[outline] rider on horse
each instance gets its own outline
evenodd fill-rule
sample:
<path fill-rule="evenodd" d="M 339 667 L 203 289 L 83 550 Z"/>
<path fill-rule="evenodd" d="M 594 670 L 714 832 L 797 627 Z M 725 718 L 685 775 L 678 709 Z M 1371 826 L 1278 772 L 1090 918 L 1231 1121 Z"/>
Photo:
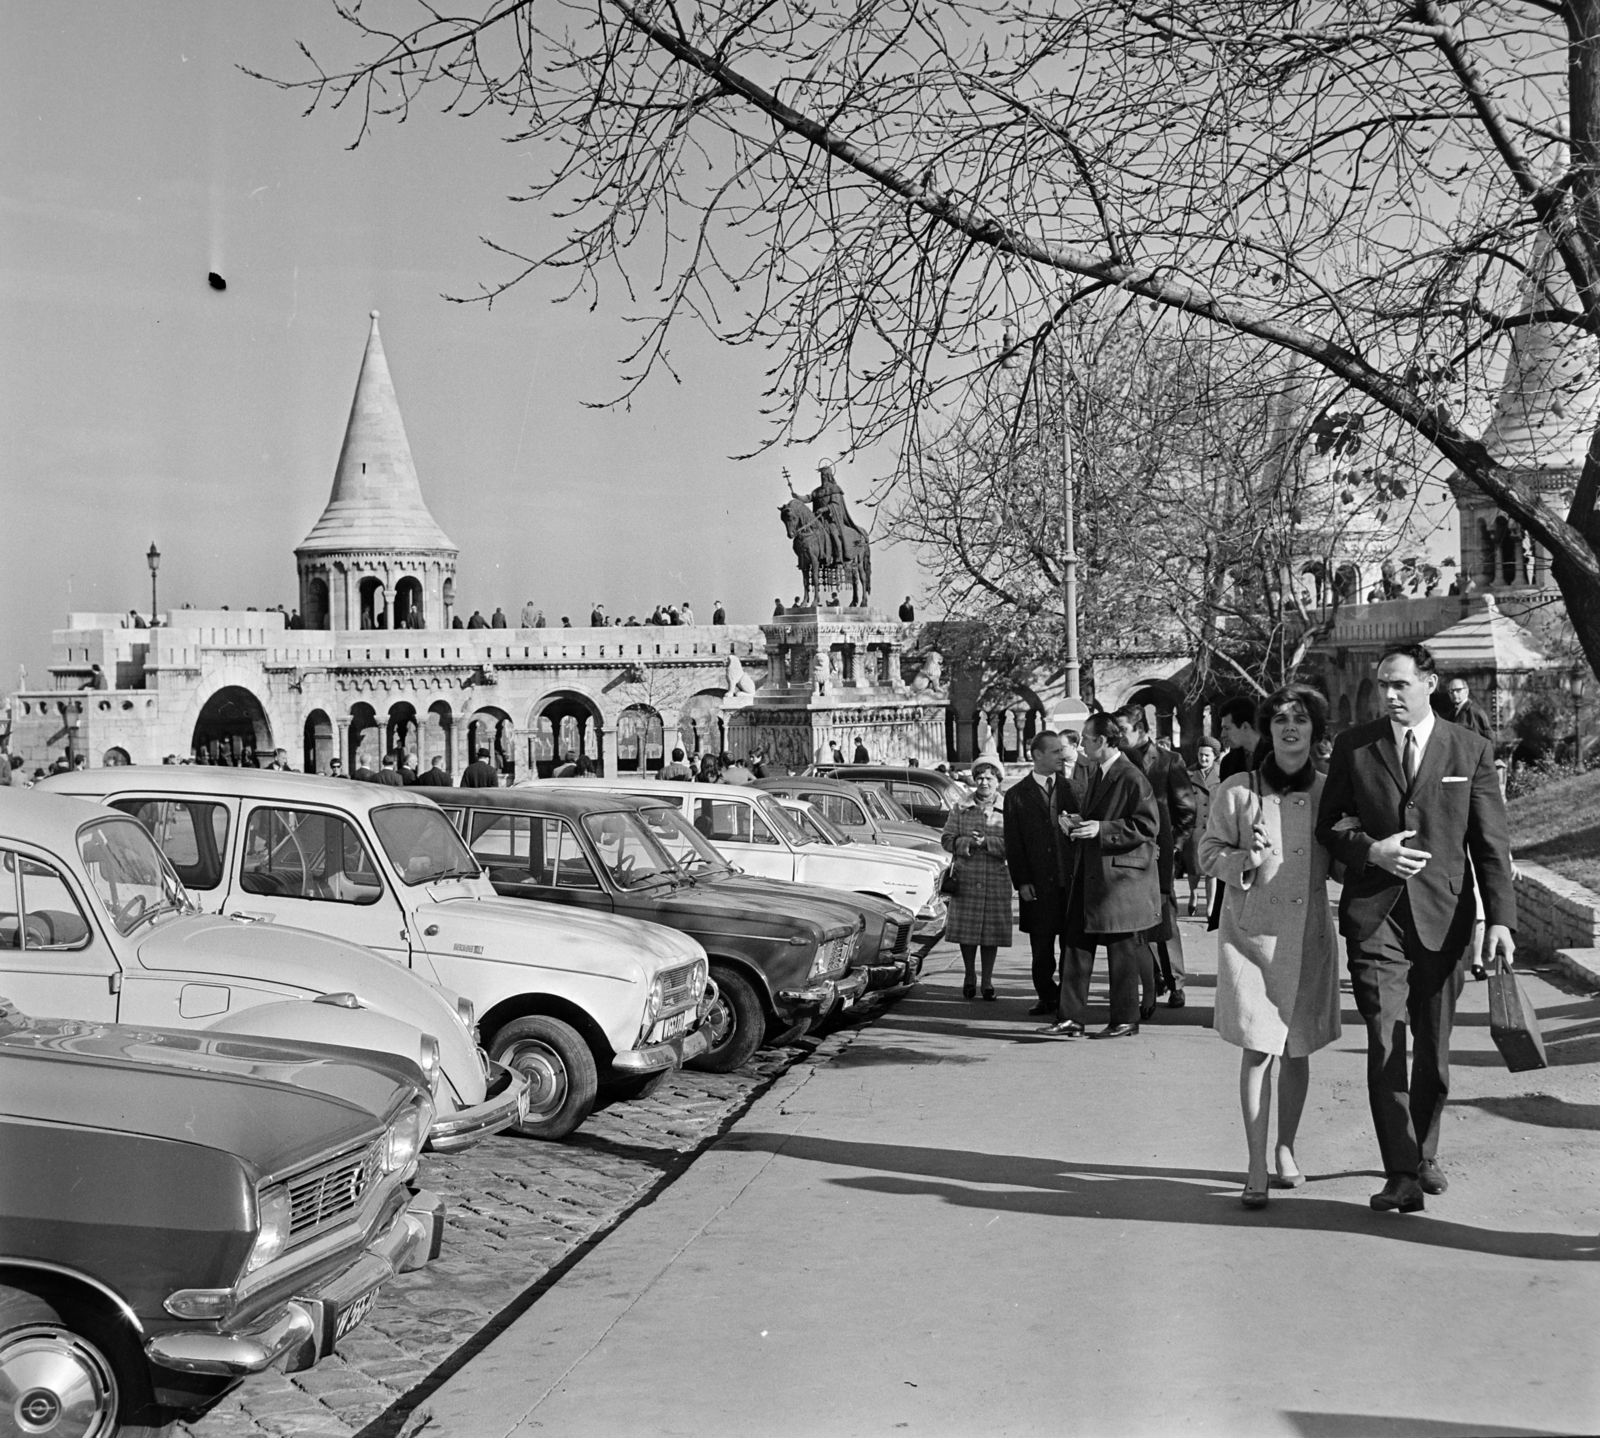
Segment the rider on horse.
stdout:
<path fill-rule="evenodd" d="M 844 565 L 851 558 L 849 536 L 852 530 L 864 540 L 865 536 L 849 515 L 844 494 L 834 475 L 832 460 L 824 459 L 819 462 L 819 484 L 806 498 L 825 532 L 828 551 L 822 563 L 830 568 Z"/>

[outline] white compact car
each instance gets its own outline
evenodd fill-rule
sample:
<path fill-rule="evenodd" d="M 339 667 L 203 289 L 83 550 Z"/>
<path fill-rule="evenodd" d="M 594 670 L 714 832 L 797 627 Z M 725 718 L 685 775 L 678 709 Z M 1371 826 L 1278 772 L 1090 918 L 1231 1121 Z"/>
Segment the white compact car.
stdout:
<path fill-rule="evenodd" d="M 528 1085 L 523 1078 L 486 1063 L 473 1035 L 470 1003 L 360 946 L 285 926 L 271 928 L 202 913 L 145 828 L 125 815 L 58 795 L 0 788 L 0 991 L 29 1017 L 179 1028 L 334 1044 L 394 1054 L 418 1064 L 431 1084 L 436 1114 L 429 1136 L 436 1150 L 455 1151 L 521 1120 Z"/>
<path fill-rule="evenodd" d="M 570 909 L 546 908 L 499 897 L 446 816 L 421 791 L 278 772 L 214 767 L 111 767 L 53 776 L 39 787 L 104 801 L 144 822 L 204 908 L 263 924 L 291 924 L 362 945 L 471 1000 L 487 1054 L 529 1079 L 528 1112 L 520 1130 L 537 1137 L 561 1138 L 581 1125 L 597 1099 L 602 1078 L 619 1098 L 641 1090 L 657 1075 L 704 1051 L 709 1043 L 700 1026 L 714 996 L 705 951 L 696 940 L 659 925 Z"/>

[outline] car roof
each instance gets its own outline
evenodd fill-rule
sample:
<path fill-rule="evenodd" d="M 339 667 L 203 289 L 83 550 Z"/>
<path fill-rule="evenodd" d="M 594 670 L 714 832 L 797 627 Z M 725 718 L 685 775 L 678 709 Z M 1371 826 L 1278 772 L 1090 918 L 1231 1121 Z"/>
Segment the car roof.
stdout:
<path fill-rule="evenodd" d="M 109 816 L 109 811 L 97 806 L 90 808 L 82 799 L 14 786 L 0 787 L 0 832 L 20 842 L 30 843 L 57 853 L 71 853 L 75 847 L 77 834 L 86 823 Z"/>
<path fill-rule="evenodd" d="M 323 801 L 362 813 L 396 804 L 426 804 L 426 799 L 413 789 L 283 771 L 213 766 L 118 766 L 51 776 L 36 786 L 57 793 L 96 798 L 107 793 L 146 789 L 173 795 L 246 797 L 285 803 Z"/>
<path fill-rule="evenodd" d="M 826 765 L 827 776 L 838 775 L 887 780 L 926 781 L 937 787 L 959 786 L 960 781 L 949 774 L 926 768 L 898 765 L 854 764 L 830 764 Z"/>
<path fill-rule="evenodd" d="M 777 792 L 787 792 L 801 787 L 822 792 L 833 792 L 852 797 L 860 786 L 848 780 L 820 775 L 791 775 L 787 776 L 771 776 L 753 781 L 751 787 Z"/>
<path fill-rule="evenodd" d="M 418 791 L 436 803 L 513 811 L 537 811 L 571 817 L 603 812 L 635 811 L 658 806 L 671 796 L 641 796 L 600 788 L 578 790 L 553 783 L 509 788 L 460 788 L 437 786 Z"/>
<path fill-rule="evenodd" d="M 751 794 L 758 792 L 754 784 L 730 784 L 668 780 L 585 777 L 527 781 L 514 787 L 530 790 L 561 787 L 574 789 L 636 794 L 642 789 L 648 789 L 651 797 L 668 802 L 685 793 L 692 796 L 725 799 L 741 793 Z"/>

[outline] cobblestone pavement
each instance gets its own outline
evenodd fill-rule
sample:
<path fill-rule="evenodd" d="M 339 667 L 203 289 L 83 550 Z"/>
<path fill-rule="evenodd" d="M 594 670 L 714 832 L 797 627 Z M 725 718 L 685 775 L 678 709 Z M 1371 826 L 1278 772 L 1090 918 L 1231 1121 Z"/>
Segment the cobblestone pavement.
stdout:
<path fill-rule="evenodd" d="M 457 1156 L 424 1155 L 418 1182 L 443 1196 L 450 1209 L 442 1256 L 424 1270 L 393 1279 L 366 1321 L 322 1365 L 291 1377 L 273 1371 L 250 1379 L 201 1421 L 176 1430 L 200 1438 L 344 1438 L 373 1423 L 372 1435 L 399 1430 L 401 1413 L 374 1424 L 398 1400 L 464 1347 L 473 1352 L 533 1301 L 540 1280 L 610 1228 L 663 1181 L 669 1180 L 771 1081 L 797 1061 L 827 1058 L 849 1043 L 849 1031 L 812 1043 L 760 1052 L 739 1072 L 721 1075 L 680 1070 L 648 1098 L 615 1105 L 593 1115 L 572 1139 L 556 1144 L 499 1135 Z"/>

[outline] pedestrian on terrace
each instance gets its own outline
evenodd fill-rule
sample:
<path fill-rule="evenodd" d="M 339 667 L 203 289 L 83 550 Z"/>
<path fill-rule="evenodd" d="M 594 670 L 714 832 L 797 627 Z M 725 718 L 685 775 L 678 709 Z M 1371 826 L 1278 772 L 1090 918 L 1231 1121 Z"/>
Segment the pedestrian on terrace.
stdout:
<path fill-rule="evenodd" d="M 993 972 L 998 949 L 1012 944 L 1012 885 L 1007 865 L 1003 811 L 998 801 L 1004 772 L 998 758 L 985 754 L 974 762 L 972 772 L 974 799 L 956 804 L 947 819 L 941 837 L 942 846 L 953 855 L 955 890 L 949 902 L 946 937 L 959 945 L 965 968 L 963 996 L 970 1000 L 980 992 L 974 963 L 981 959 L 981 998 L 994 1001 Z"/>
<path fill-rule="evenodd" d="M 468 765 L 462 776 L 460 783 L 460 787 L 485 788 L 499 787 L 499 774 L 494 765 L 489 762 L 490 752 L 487 747 L 481 747 L 476 751 L 474 762 Z"/>
<path fill-rule="evenodd" d="M 1309 1082 L 1309 1056 L 1339 1037 L 1341 1028 L 1337 948 L 1328 902 L 1329 855 L 1314 834 L 1325 779 L 1312 762 L 1312 749 L 1324 731 L 1327 713 L 1321 694 L 1305 685 L 1288 685 L 1274 692 L 1261 704 L 1255 728 L 1270 735 L 1271 748 L 1253 771 L 1231 776 L 1214 794 L 1200 856 L 1204 869 L 1227 884 L 1220 917 L 1214 1026 L 1219 1036 L 1242 1049 L 1239 1089 L 1249 1157 L 1241 1203 L 1252 1210 L 1266 1207 L 1269 1187 L 1294 1188 L 1304 1183 L 1294 1149 Z M 1267 1143 L 1274 1069 L 1277 1073 L 1277 1133 L 1270 1178 Z"/>

